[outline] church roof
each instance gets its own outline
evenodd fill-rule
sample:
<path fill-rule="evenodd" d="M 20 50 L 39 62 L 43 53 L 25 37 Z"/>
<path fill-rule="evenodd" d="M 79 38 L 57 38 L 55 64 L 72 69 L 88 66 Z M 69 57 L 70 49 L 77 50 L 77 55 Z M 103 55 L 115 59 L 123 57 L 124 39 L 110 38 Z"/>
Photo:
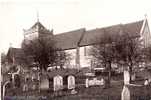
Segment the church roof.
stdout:
<path fill-rule="evenodd" d="M 31 28 L 32 29 L 37 28 L 37 26 L 40 27 L 45 28 L 40 22 L 36 22 Z"/>
<path fill-rule="evenodd" d="M 54 36 L 54 41 L 56 44 L 56 46 L 57 48 L 65 50 L 66 49 L 71 49 L 76 48 L 81 38 L 85 31 L 85 29 L 83 28 L 75 30 L 68 32 L 63 33 L 55 35 Z"/>
<path fill-rule="evenodd" d="M 97 43 L 101 41 L 99 40 L 106 41 L 104 40 L 103 39 L 103 38 L 105 35 L 111 37 L 113 40 L 114 42 L 114 39 L 117 39 L 117 35 L 120 34 L 129 34 L 127 35 L 134 37 L 132 36 L 136 36 L 140 35 L 140 32 L 143 25 L 144 20 L 140 20 L 140 21 L 124 24 L 119 24 L 107 27 L 92 29 L 94 30 L 87 30 L 87 32 L 84 28 L 72 31 L 59 34 L 55 35 L 54 36 L 54 37 L 56 44 L 57 47 L 64 50 L 71 49 L 73 49 L 77 47 L 78 46 L 84 46 L 96 44 Z"/>
<path fill-rule="evenodd" d="M 135 36 L 139 34 L 143 24 L 143 20 L 141 20 L 141 21 L 129 23 L 127 24 L 120 24 L 107 27 L 101 28 L 99 28 L 91 30 L 86 31 L 82 40 L 80 43 L 80 46 L 82 46 L 96 44 L 98 41 L 99 43 L 101 38 L 102 39 L 105 35 L 111 37 L 113 40 L 117 38 L 115 37 L 119 34 L 125 34 L 127 33 L 131 36 Z M 120 32 L 122 29 L 123 33 Z"/>

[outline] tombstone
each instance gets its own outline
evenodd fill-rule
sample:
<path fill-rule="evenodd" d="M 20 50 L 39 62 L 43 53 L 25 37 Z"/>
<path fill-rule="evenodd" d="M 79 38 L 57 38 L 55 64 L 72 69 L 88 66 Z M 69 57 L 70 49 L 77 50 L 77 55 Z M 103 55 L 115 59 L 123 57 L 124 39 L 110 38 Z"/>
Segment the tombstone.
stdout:
<path fill-rule="evenodd" d="M 86 88 L 90 87 L 89 86 L 89 79 L 87 78 L 85 82 Z"/>
<path fill-rule="evenodd" d="M 125 86 L 126 84 L 130 84 L 130 76 L 129 72 L 125 70 L 124 73 L 124 82 Z"/>
<path fill-rule="evenodd" d="M 53 80 L 54 91 L 57 91 L 63 89 L 63 80 L 62 76 L 58 75 L 54 77 Z"/>
<path fill-rule="evenodd" d="M 49 80 L 46 78 L 42 79 L 41 78 L 40 89 L 45 90 L 49 89 Z"/>
<path fill-rule="evenodd" d="M 121 100 L 130 100 L 130 91 L 127 86 L 124 85 L 121 95 Z"/>
<path fill-rule="evenodd" d="M 28 91 L 28 86 L 29 85 L 25 84 L 23 86 L 23 91 Z"/>
<path fill-rule="evenodd" d="M 136 77 L 136 74 L 134 72 L 132 75 L 132 81 L 135 81 Z"/>
<path fill-rule="evenodd" d="M 75 77 L 71 75 L 69 76 L 68 77 L 68 89 L 74 89 L 75 87 Z"/>
<path fill-rule="evenodd" d="M 105 84 L 105 80 L 102 78 L 100 81 L 101 84 L 99 85 L 104 85 Z"/>

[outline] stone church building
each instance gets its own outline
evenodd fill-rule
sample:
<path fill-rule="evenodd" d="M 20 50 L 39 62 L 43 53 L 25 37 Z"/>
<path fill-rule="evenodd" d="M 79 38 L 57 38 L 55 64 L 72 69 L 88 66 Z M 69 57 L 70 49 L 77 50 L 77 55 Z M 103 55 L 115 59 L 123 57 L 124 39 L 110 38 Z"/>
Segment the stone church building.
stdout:
<path fill-rule="evenodd" d="M 24 41 L 32 40 L 33 39 L 39 37 L 45 37 L 49 36 L 53 37 L 56 43 L 56 47 L 66 51 L 67 52 L 71 54 L 72 58 L 70 62 L 64 67 L 71 68 L 76 68 L 81 69 L 79 68 L 87 67 L 92 68 L 93 66 L 93 62 L 90 56 L 89 55 L 89 49 L 90 49 L 92 45 L 96 44 L 104 35 L 104 34 L 114 38 L 116 34 L 121 34 L 121 30 L 123 35 L 124 34 L 127 33 L 131 36 L 139 36 L 139 37 L 142 41 L 142 43 L 146 46 L 150 44 L 151 42 L 151 35 L 147 19 L 143 19 L 135 22 L 132 22 L 124 24 L 119 24 L 111 26 L 100 28 L 93 29 L 91 30 L 87 30 L 84 28 L 74 30 L 67 32 L 57 34 L 53 33 L 53 30 L 51 30 L 51 31 L 47 29 L 38 21 L 30 28 L 28 30 L 24 30 Z M 7 55 L 9 59 L 9 62 L 13 63 L 22 64 L 20 57 L 22 55 L 23 51 L 19 48 L 12 48 L 12 47 L 8 50 L 8 54 Z"/>

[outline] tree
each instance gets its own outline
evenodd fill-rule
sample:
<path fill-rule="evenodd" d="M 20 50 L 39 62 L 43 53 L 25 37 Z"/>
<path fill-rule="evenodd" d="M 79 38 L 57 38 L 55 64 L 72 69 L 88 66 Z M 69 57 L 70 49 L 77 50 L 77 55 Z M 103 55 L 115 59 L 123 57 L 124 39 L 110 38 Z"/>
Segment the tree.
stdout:
<path fill-rule="evenodd" d="M 55 66 L 60 66 L 61 70 L 66 63 L 67 62 L 71 59 L 71 55 L 68 53 L 67 53 L 64 51 L 60 49 L 58 49 L 56 53 L 57 53 L 55 61 Z"/>
<path fill-rule="evenodd" d="M 115 58 L 115 54 L 114 43 L 112 37 L 108 36 L 109 35 L 104 34 L 104 37 L 99 40 L 99 43 L 93 46 L 90 51 L 90 55 L 91 55 L 94 60 L 95 58 L 95 61 L 97 65 L 97 66 L 102 67 L 102 65 L 107 69 L 108 73 L 108 78 L 107 82 L 106 87 L 110 87 L 111 75 L 111 71 L 112 69 L 111 64 L 114 63 Z"/>
<path fill-rule="evenodd" d="M 6 60 L 6 55 L 3 51 L 1 54 L 1 64 L 5 64 Z"/>
<path fill-rule="evenodd" d="M 137 37 L 134 37 L 130 36 L 127 32 L 127 35 L 126 33 L 120 36 L 119 34 L 119 37 L 116 42 L 115 45 L 116 57 L 116 61 L 118 64 L 122 64 L 127 67 L 128 67 L 128 68 L 130 75 L 130 84 L 132 80 L 132 73 L 134 68 L 140 64 L 140 62 L 143 62 L 143 58 L 142 49 L 141 41 L 139 41 L 139 37 L 135 36 Z"/>
<path fill-rule="evenodd" d="M 146 46 L 148 47 L 144 47 L 143 51 L 144 57 L 144 63 L 148 65 L 150 65 L 151 57 L 151 45 Z"/>
<path fill-rule="evenodd" d="M 39 66 L 40 70 L 47 70 L 48 65 L 51 66 L 58 66 L 58 64 L 61 66 L 66 62 L 62 60 L 65 58 L 67 57 L 65 56 L 67 56 L 65 52 L 60 50 L 60 49 L 55 47 L 55 42 L 52 37 L 45 37 L 43 38 L 37 38 L 33 40 L 28 41 L 24 41 L 22 45 L 22 49 L 23 49 L 25 53 L 28 57 L 29 58 L 33 59 L 35 63 L 36 62 Z"/>

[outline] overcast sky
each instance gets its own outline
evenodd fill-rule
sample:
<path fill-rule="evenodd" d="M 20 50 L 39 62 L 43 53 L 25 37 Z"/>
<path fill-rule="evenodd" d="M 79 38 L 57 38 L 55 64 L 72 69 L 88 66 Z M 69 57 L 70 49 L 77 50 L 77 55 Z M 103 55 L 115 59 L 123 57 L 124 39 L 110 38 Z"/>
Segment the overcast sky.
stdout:
<path fill-rule="evenodd" d="M 7 50 L 10 45 L 14 47 L 20 47 L 20 44 L 23 38 L 23 29 L 29 29 L 37 20 L 37 10 L 39 13 L 39 19 L 40 21 L 46 28 L 51 30 L 53 28 L 55 34 L 73 30 L 85 27 L 88 31 L 88 29 L 98 28 L 111 25 L 136 21 L 141 20 L 145 18 L 144 16 L 146 13 L 150 23 L 151 13 L 151 1 L 149 0 L 0 0 L 0 45 L 1 51 L 3 51 L 7 52 Z"/>

